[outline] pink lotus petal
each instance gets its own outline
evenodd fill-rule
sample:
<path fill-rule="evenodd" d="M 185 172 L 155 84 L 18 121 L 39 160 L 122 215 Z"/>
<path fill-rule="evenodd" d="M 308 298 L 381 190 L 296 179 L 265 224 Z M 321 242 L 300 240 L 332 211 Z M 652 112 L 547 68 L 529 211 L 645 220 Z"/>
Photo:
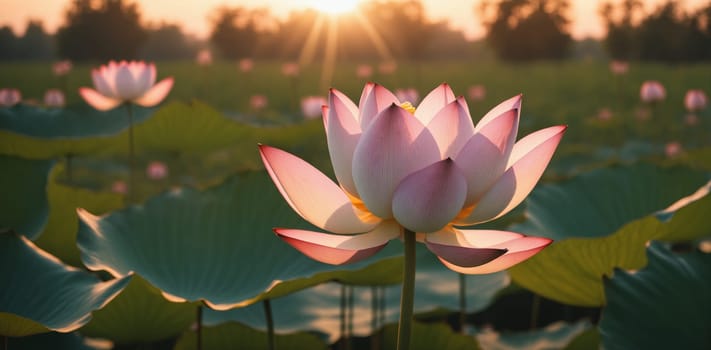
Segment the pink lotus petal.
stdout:
<path fill-rule="evenodd" d="M 406 176 L 431 164 L 440 160 L 440 153 L 433 137 L 416 118 L 402 108 L 393 104 L 379 115 L 368 129 L 364 131 L 355 149 L 353 160 L 353 178 L 359 195 L 368 209 L 380 218 L 392 218 L 392 199 L 395 189 Z"/>
<path fill-rule="evenodd" d="M 520 113 L 522 100 L 522 95 L 520 94 L 502 102 L 489 111 L 477 124 L 474 131 L 478 131 L 491 121 L 500 115 L 508 111 L 515 109 Z M 516 129 L 519 127 L 516 125 Z"/>
<path fill-rule="evenodd" d="M 380 225 L 370 232 L 351 236 L 343 235 L 336 235 L 303 230 L 275 228 L 274 232 L 287 243 L 312 259 L 325 263 L 335 265 L 340 265 L 352 263 L 363 260 L 375 254 L 380 250 L 392 239 L 397 238 L 400 234 L 401 228 L 390 221 Z"/>
<path fill-rule="evenodd" d="M 357 192 L 352 173 L 352 168 L 354 151 L 361 136 L 361 130 L 360 125 L 357 120 L 357 110 L 352 102 L 338 91 L 332 89 L 329 98 L 329 109 L 327 126 L 326 130 L 329 153 L 336 177 L 340 185 L 352 195 L 356 196 Z"/>
<path fill-rule="evenodd" d="M 115 91 L 113 84 L 113 76 L 109 76 L 106 72 L 106 69 L 103 65 L 101 68 L 92 70 L 92 78 L 94 86 L 97 92 L 107 97 L 114 98 L 118 97 Z"/>
<path fill-rule="evenodd" d="M 467 180 L 467 198 L 465 204 L 467 206 L 474 204 L 497 180 L 505 171 L 508 158 L 513 147 L 513 143 L 516 133 L 515 129 L 518 111 L 514 109 L 506 112 L 493 119 L 471 137 L 458 153 L 455 158 L 456 163 L 461 169 Z"/>
<path fill-rule="evenodd" d="M 450 222 L 459 212 L 463 206 L 466 195 L 466 180 L 452 160 L 448 158 L 433 164 L 406 177 L 395 190 L 392 203 L 392 209 L 395 219 L 406 228 L 415 232 L 427 233 L 439 230 Z"/>
<path fill-rule="evenodd" d="M 321 114 L 322 120 L 324 127 L 324 131 L 325 129 L 327 133 L 328 127 L 328 119 L 329 109 L 328 105 L 325 105 L 321 107 Z"/>
<path fill-rule="evenodd" d="M 489 263 L 493 260 L 498 258 L 508 251 L 504 248 L 492 247 L 484 245 L 473 245 L 466 241 L 460 231 L 451 227 L 447 227 L 439 231 L 425 235 L 425 243 L 428 249 L 441 259 L 460 266 L 473 267 Z"/>
<path fill-rule="evenodd" d="M 459 99 L 450 103 L 439 111 L 435 117 L 431 120 L 427 127 L 432 134 L 438 144 L 441 154 L 442 159 L 456 156 L 464 145 L 467 143 L 474 133 L 474 127 L 468 111 L 462 103 L 463 99 Z"/>
<path fill-rule="evenodd" d="M 465 274 L 485 274 L 498 272 L 511 267 L 529 258 L 537 253 L 550 244 L 552 240 L 540 237 L 529 237 L 516 233 L 504 231 L 482 230 L 457 230 L 456 240 L 459 244 L 472 247 L 487 247 L 491 249 L 507 249 L 506 253 L 494 260 L 479 266 L 472 267 L 456 263 L 441 256 L 439 256 L 441 262 L 453 271 Z M 453 238 L 446 238 L 442 241 L 438 241 L 441 237 L 436 237 L 430 234 L 427 237 L 428 248 L 431 244 L 429 240 L 432 239 L 437 244 L 450 244 Z"/>
<path fill-rule="evenodd" d="M 171 77 L 164 79 L 155 85 L 138 98 L 132 101 L 137 104 L 145 107 L 149 107 L 154 106 L 161 102 L 165 98 L 172 88 L 175 80 Z"/>
<path fill-rule="evenodd" d="M 425 125 L 429 124 L 432 119 L 438 114 L 438 112 L 455 100 L 455 96 L 450 86 L 446 83 L 442 83 L 428 94 L 417 107 L 414 115 Z"/>
<path fill-rule="evenodd" d="M 110 110 L 116 107 L 122 103 L 122 101 L 114 98 L 107 97 L 94 90 L 90 88 L 83 87 L 79 89 L 79 93 L 87 103 L 96 109 L 102 111 Z"/>
<path fill-rule="evenodd" d="M 121 99 L 128 100 L 132 100 L 141 96 L 143 92 L 139 88 L 137 81 L 137 77 L 134 77 L 129 66 L 124 64 L 119 67 L 116 74 L 115 79 L 115 90 L 117 94 Z"/>
<path fill-rule="evenodd" d="M 147 64 L 143 67 L 136 65 L 131 67 L 133 76 L 135 77 L 137 86 L 137 90 L 143 94 L 151 88 L 155 84 L 156 74 L 156 70 L 155 66 L 152 62 L 151 64 Z"/>
<path fill-rule="evenodd" d="M 476 205 L 471 213 L 466 217 L 457 221 L 457 225 L 470 225 L 495 219 L 503 215 L 518 205 L 530 192 L 535 186 L 545 170 L 566 129 L 566 126 L 553 126 L 530 134 L 516 143 L 509 159 L 506 171 L 496 183 L 481 199 Z"/>
<path fill-rule="evenodd" d="M 332 180 L 308 163 L 289 153 L 272 147 L 259 145 L 260 153 L 265 166 L 275 184 L 290 206 L 303 218 L 318 227 L 331 232 L 340 233 L 358 233 L 370 231 L 380 220 L 354 207 L 346 194 Z"/>
<path fill-rule="evenodd" d="M 375 85 L 374 83 L 370 82 L 369 82 L 365 84 L 360 97 L 359 101 L 358 110 L 360 111 L 364 110 L 364 106 L 368 96 L 370 95 L 370 93 Z"/>
<path fill-rule="evenodd" d="M 377 116 L 384 110 L 394 104 L 399 105 L 399 101 L 395 95 L 387 89 L 380 85 L 374 84 L 365 101 L 363 106 L 360 110 L 361 114 L 360 116 L 361 130 L 367 130 Z"/>

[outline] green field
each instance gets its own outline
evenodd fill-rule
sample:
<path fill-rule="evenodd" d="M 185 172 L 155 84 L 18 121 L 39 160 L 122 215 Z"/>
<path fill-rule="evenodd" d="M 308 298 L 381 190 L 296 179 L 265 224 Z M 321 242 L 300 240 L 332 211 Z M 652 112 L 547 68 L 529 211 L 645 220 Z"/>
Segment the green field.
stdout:
<path fill-rule="evenodd" d="M 126 181 L 129 175 L 126 108 L 99 113 L 85 104 L 76 92 L 79 86 L 91 86 L 90 64 L 78 64 L 64 81 L 52 75 L 50 63 L 0 63 L 0 88 L 19 88 L 24 98 L 22 105 L 0 109 L 0 166 L 0 191 L 10 199 L 0 201 L 0 220 L 16 221 L 39 248 L 84 272 L 91 260 L 79 252 L 87 246 L 114 259 L 112 248 L 134 260 L 136 274 L 123 292 L 97 312 L 86 326 L 71 328 L 75 335 L 110 339 L 125 348 L 193 349 L 195 308 L 203 305 L 206 321 L 203 341 L 207 350 L 243 346 L 265 347 L 262 300 L 273 300 L 277 331 L 298 333 L 277 337 L 277 348 L 340 348 L 342 290 L 354 289 L 356 309 L 354 349 L 366 349 L 382 339 L 381 349 L 393 348 L 401 268 L 401 245 L 396 241 L 366 263 L 347 268 L 317 266 L 270 234 L 274 226 L 302 227 L 304 222 L 289 209 L 264 172 L 257 143 L 283 148 L 308 161 L 328 175 L 333 175 L 321 118 L 305 121 L 298 105 L 302 96 L 327 94 L 318 64 L 303 67 L 297 80 L 282 76 L 280 62 L 256 62 L 252 73 L 240 72 L 235 62 L 219 62 L 203 68 L 192 62 L 157 62 L 158 79 L 173 75 L 175 84 L 167 99 L 157 107 L 134 109 L 137 181 L 135 202 L 111 189 L 117 181 Z M 423 96 L 444 81 L 465 98 L 469 87 L 480 83 L 487 91 L 482 101 L 467 100 L 475 123 L 492 107 L 515 94 L 524 94 L 519 137 L 551 125 L 566 124 L 568 129 L 539 185 L 520 208 L 484 227 L 552 238 L 556 242 L 528 262 L 498 274 L 468 277 L 466 318 L 458 318 L 458 275 L 444 268 L 425 248 L 418 248 L 418 272 L 427 277 L 419 280 L 415 299 L 417 348 L 495 348 L 481 329 L 491 326 L 511 348 L 532 348 L 541 340 L 562 348 L 575 339 L 571 349 L 591 349 L 602 343 L 637 349 L 644 342 L 692 348 L 708 344 L 708 313 L 695 311 L 709 309 L 709 254 L 693 253 L 711 233 L 711 196 L 702 194 L 660 214 L 661 210 L 705 185 L 711 171 L 711 107 L 696 113 L 698 124 L 687 126 L 683 98 L 689 88 L 711 93 L 711 64 L 673 66 L 632 63 L 627 74 L 615 77 L 604 62 L 570 61 L 512 65 L 494 62 L 402 62 L 393 75 L 375 75 L 370 79 L 390 89 L 414 87 Z M 25 310 L 6 312 L 6 300 L 14 301 L 0 292 L 0 335 L 29 334 L 58 330 L 42 320 L 11 318 L 48 305 L 27 303 Z M 242 304 L 231 311 L 210 310 L 196 298 L 189 303 L 169 303 L 159 293 L 163 286 L 189 292 L 203 284 L 220 296 Z M 91 229 L 77 220 L 76 207 L 98 215 L 108 233 L 130 226 L 128 241 L 91 247 L 86 241 Z M 365 80 L 356 77 L 357 62 L 339 63 L 330 85 L 357 101 Z M 644 80 L 658 80 L 666 87 L 667 99 L 653 106 L 640 103 L 639 88 Z M 0 266 L 0 278 L 28 266 L 15 276 L 28 276 L 29 284 L 37 279 L 29 253 Z M 65 109 L 45 109 L 40 102 L 47 88 L 66 88 L 68 105 Z M 387 311 L 371 324 L 370 292 L 388 288 L 380 307 Z M 170 173 L 163 179 L 150 179 L 145 170 L 152 161 L 165 162 Z M 32 348 L 53 340 L 10 338 L 10 348 Z M 270 100 L 267 109 L 255 113 L 249 106 L 250 95 L 263 94 Z M 447 325 L 457 325 L 465 319 L 477 339 L 452 332 Z M 218 252 L 201 250 L 216 236 L 226 240 Z M 259 277 L 287 275 L 274 289 Z M 181 267 L 155 272 L 150 268 L 168 260 Z M 667 144 L 676 142 L 682 147 L 677 154 L 667 154 Z M 50 292 L 54 287 L 32 288 L 23 286 L 15 290 Z M 202 278 L 191 284 L 181 283 L 183 274 Z M 647 241 L 675 242 L 674 249 Z M 542 328 L 557 321 L 566 322 L 561 328 Z M 240 293 L 224 296 L 223 290 L 235 287 Z M 14 240 L 0 248 L 23 246 Z M 669 338 L 682 343 L 654 343 Z M 612 114 L 607 118 L 598 117 L 603 109 Z M 618 269 L 644 271 L 631 275 Z M 194 266 L 212 266 L 207 273 Z M 67 314 L 48 311 L 39 316 Z M 163 230 L 171 230 L 171 237 L 161 236 Z"/>

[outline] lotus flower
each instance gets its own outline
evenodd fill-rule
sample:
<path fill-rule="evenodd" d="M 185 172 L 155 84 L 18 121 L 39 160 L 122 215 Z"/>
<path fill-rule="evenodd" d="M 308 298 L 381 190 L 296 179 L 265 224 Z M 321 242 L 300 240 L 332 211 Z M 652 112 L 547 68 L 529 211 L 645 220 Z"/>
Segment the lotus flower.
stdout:
<path fill-rule="evenodd" d="M 478 84 L 480 85 L 474 85 L 470 87 L 469 88 L 467 92 L 468 92 L 468 96 L 471 100 L 475 101 L 479 101 L 483 100 L 486 96 L 486 87 L 483 85 Z"/>
<path fill-rule="evenodd" d="M 626 61 L 616 60 L 614 60 L 610 62 L 609 67 L 610 71 L 615 75 L 621 75 L 626 74 L 629 70 L 629 63 Z"/>
<path fill-rule="evenodd" d="M 70 60 L 63 60 L 57 62 L 53 64 L 52 69 L 53 73 L 57 76 L 64 76 L 68 74 L 74 66 Z"/>
<path fill-rule="evenodd" d="M 365 64 L 361 64 L 357 66 L 356 73 L 357 77 L 366 79 L 371 77 L 373 73 L 373 69 L 371 65 Z"/>
<path fill-rule="evenodd" d="M 452 270 L 468 274 L 491 273 L 505 269 L 532 256 L 551 242 L 548 238 L 526 237 L 518 233 L 490 230 L 472 230 L 459 228 L 498 218 L 517 206 L 534 187 L 550 160 L 565 130 L 566 126 L 555 126 L 537 131 L 515 142 L 522 96 L 516 96 L 501 103 L 488 113 L 474 127 L 464 98 L 456 98 L 448 84 L 442 84 L 427 95 L 416 109 L 408 103 L 402 104 L 388 89 L 371 82 L 364 87 L 358 107 L 339 90 L 331 89 L 323 115 L 330 156 L 338 184 L 300 158 L 276 148 L 260 144 L 261 157 L 274 183 L 293 210 L 315 226 L 330 233 L 276 227 L 275 234 L 312 259 L 335 265 L 355 262 L 370 257 L 385 246 L 390 240 L 412 232 Z"/>
<path fill-rule="evenodd" d="M 61 90 L 57 89 L 50 89 L 45 92 L 44 98 L 44 104 L 49 107 L 53 107 L 60 108 L 65 105 L 65 98 L 64 94 Z"/>
<path fill-rule="evenodd" d="M 0 91 L 0 107 L 11 107 L 20 102 L 22 98 L 20 91 L 16 89 L 10 88 L 2 88 Z"/>
<path fill-rule="evenodd" d="M 265 95 L 257 94 L 258 95 L 254 95 L 250 96 L 250 106 L 253 110 L 258 111 L 264 109 L 268 104 L 268 100 L 266 96 Z"/>
<path fill-rule="evenodd" d="M 648 103 L 652 103 L 662 101 L 666 98 L 666 91 L 664 87 L 660 82 L 652 80 L 648 80 L 643 83 L 640 89 L 640 97 L 643 102 Z"/>
<path fill-rule="evenodd" d="M 685 106 L 688 111 L 693 112 L 702 110 L 707 107 L 708 100 L 706 95 L 703 90 L 693 89 L 688 90 L 685 96 L 684 101 Z"/>
<path fill-rule="evenodd" d="M 246 73 L 252 71 L 254 64 L 253 60 L 248 58 L 244 58 L 239 61 L 239 67 L 241 71 Z"/>
<path fill-rule="evenodd" d="M 197 64 L 202 66 L 206 66 L 211 65 L 213 61 L 213 57 L 211 51 L 207 49 L 201 49 L 197 54 L 195 59 Z"/>
<path fill-rule="evenodd" d="M 324 97 L 320 96 L 308 96 L 301 99 L 301 109 L 304 117 L 308 119 L 312 119 L 322 114 L 322 107 L 328 103 Z"/>
<path fill-rule="evenodd" d="M 394 61 L 386 61 L 381 63 L 378 67 L 379 72 L 384 75 L 389 75 L 394 73 L 397 69 L 397 63 Z"/>
<path fill-rule="evenodd" d="M 168 174 L 168 168 L 166 164 L 162 162 L 158 161 L 153 161 L 148 164 L 146 170 L 146 174 L 149 179 L 155 180 L 159 180 L 165 178 Z"/>
<path fill-rule="evenodd" d="M 163 100 L 172 88 L 174 80 L 170 77 L 156 83 L 156 69 L 154 64 L 135 61 L 128 62 L 124 61 L 118 62 L 112 61 L 92 71 L 92 77 L 96 90 L 85 87 L 79 89 L 80 94 L 88 104 L 101 111 L 112 109 L 125 102 L 131 102 L 146 107 L 154 106 Z"/>
<path fill-rule="evenodd" d="M 284 63 L 282 66 L 282 74 L 285 76 L 290 77 L 294 77 L 298 76 L 300 72 L 300 68 L 298 64 L 293 62 L 287 62 L 289 63 Z"/>

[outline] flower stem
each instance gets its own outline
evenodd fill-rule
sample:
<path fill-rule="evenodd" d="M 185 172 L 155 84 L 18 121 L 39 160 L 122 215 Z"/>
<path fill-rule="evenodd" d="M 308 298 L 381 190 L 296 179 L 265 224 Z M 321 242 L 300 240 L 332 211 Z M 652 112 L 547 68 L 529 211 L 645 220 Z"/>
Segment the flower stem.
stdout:
<path fill-rule="evenodd" d="M 133 109 L 131 103 L 126 103 L 126 106 L 128 118 L 128 132 L 129 152 L 128 156 L 129 160 L 129 164 L 128 195 L 128 203 L 135 203 L 135 187 L 136 183 L 135 178 L 135 155 L 134 146 L 133 123 Z"/>
<path fill-rule="evenodd" d="M 416 259 L 416 252 L 415 248 L 416 240 L 416 234 L 410 230 L 404 229 L 404 266 L 402 290 L 401 295 L 400 316 L 398 333 L 397 350 L 405 350 L 410 348 L 411 329 L 413 318 L 414 295 Z"/>
<path fill-rule="evenodd" d="M 275 350 L 275 341 L 274 324 L 272 314 L 272 310 L 271 306 L 270 299 L 265 299 L 263 302 L 265 316 L 267 327 L 267 349 L 271 350 Z"/>
<path fill-rule="evenodd" d="M 459 302 L 460 310 L 459 317 L 460 329 L 460 333 L 465 334 L 466 332 L 465 326 L 466 324 L 466 275 L 459 273 Z"/>
<path fill-rule="evenodd" d="M 540 310 L 540 306 L 541 300 L 540 296 L 538 294 L 534 294 L 532 300 L 532 306 L 530 322 L 530 329 L 533 330 L 537 327 L 537 322 Z"/>
<path fill-rule="evenodd" d="M 197 325 L 196 330 L 197 346 L 197 350 L 201 350 L 202 348 L 202 305 L 198 305 L 197 310 Z"/>
<path fill-rule="evenodd" d="M 370 346 L 371 350 L 377 350 L 380 348 L 379 343 L 379 339 L 377 334 L 379 315 L 379 311 L 378 288 L 380 287 L 375 286 L 371 286 L 371 335 L 372 333 Z"/>

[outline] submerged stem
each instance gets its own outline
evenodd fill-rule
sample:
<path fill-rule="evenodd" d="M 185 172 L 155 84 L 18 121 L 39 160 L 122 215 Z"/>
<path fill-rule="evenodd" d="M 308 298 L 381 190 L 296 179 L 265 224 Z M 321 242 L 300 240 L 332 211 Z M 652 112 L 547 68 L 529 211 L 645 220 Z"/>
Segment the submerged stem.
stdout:
<path fill-rule="evenodd" d="M 263 302 L 264 309 L 266 322 L 267 326 L 267 349 L 271 350 L 275 350 L 275 340 L 274 325 L 271 306 L 270 299 L 265 299 Z"/>
<path fill-rule="evenodd" d="M 413 318 L 414 294 L 416 260 L 416 252 L 415 248 L 416 240 L 416 234 L 410 230 L 404 229 L 404 268 L 400 310 L 400 318 L 398 331 L 397 350 L 403 350 L 410 349 L 411 330 Z"/>
<path fill-rule="evenodd" d="M 128 196 L 128 203 L 135 203 L 135 187 L 136 183 L 135 178 L 135 157 L 134 144 L 133 121 L 133 109 L 131 103 L 126 103 L 126 106 L 128 118 L 128 131 L 129 155 L 128 153 L 129 163 Z"/>
<path fill-rule="evenodd" d="M 202 348 L 202 305 L 198 305 L 197 310 L 197 325 L 196 329 L 197 343 L 197 350 L 201 350 Z"/>
<path fill-rule="evenodd" d="M 466 324 L 466 275 L 459 273 L 459 300 L 460 312 L 459 317 L 460 329 L 460 333 L 465 334 L 466 332 L 465 326 Z"/>

